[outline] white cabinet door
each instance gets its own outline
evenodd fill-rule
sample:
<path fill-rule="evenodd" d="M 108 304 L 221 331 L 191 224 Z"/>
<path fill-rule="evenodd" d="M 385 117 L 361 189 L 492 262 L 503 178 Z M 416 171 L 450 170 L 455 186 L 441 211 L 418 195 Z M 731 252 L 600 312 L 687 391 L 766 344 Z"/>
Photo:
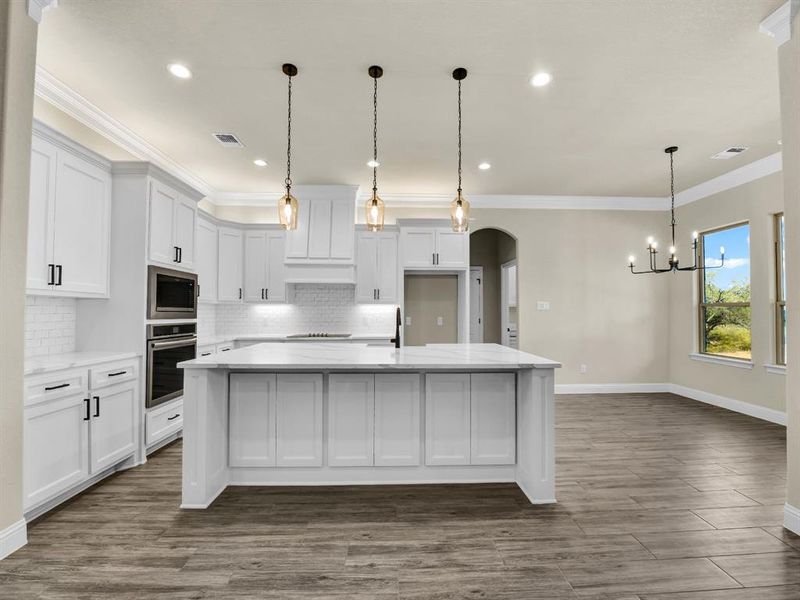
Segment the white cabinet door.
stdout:
<path fill-rule="evenodd" d="M 478 465 L 514 464 L 516 457 L 515 449 L 516 431 L 516 390 L 514 373 L 476 373 L 471 375 L 471 464 Z"/>
<path fill-rule="evenodd" d="M 266 231 L 244 231 L 244 238 L 244 301 L 266 301 L 267 243 Z"/>
<path fill-rule="evenodd" d="M 93 391 L 91 401 L 90 440 L 91 438 L 90 473 L 96 474 L 134 453 L 137 446 L 137 418 L 138 385 L 134 382 Z"/>
<path fill-rule="evenodd" d="M 378 300 L 382 302 L 396 303 L 398 296 L 398 240 L 396 234 L 389 232 L 381 232 L 377 234 L 378 245 L 377 250 L 377 276 Z"/>
<path fill-rule="evenodd" d="M 180 195 L 174 205 L 174 223 L 175 227 L 174 236 L 174 246 L 179 247 L 178 263 L 182 269 L 195 270 L 196 251 L 195 238 L 197 215 L 197 207 L 195 202 L 190 199 Z"/>
<path fill-rule="evenodd" d="M 420 463 L 420 376 L 416 374 L 376 374 L 375 378 L 374 445 L 374 465 L 379 466 L 414 466 Z"/>
<path fill-rule="evenodd" d="M 331 248 L 331 228 L 332 206 L 330 201 L 319 200 L 310 202 L 308 207 L 309 215 L 309 220 L 308 259 L 325 259 L 330 258 Z"/>
<path fill-rule="evenodd" d="M 242 298 L 242 271 L 243 267 L 242 232 L 236 229 L 224 228 L 219 228 L 218 237 L 219 241 L 218 278 L 218 301 L 223 302 L 239 302 Z"/>
<path fill-rule="evenodd" d="M 79 394 L 40 403 L 24 410 L 23 452 L 24 506 L 25 510 L 37 505 L 82 482 L 89 476 L 89 429 L 86 419 L 88 407 L 85 394 Z"/>
<path fill-rule="evenodd" d="M 329 378 L 328 409 L 328 465 L 333 466 L 373 466 L 374 406 L 374 398 L 375 376 L 371 374 L 331 374 Z"/>
<path fill-rule="evenodd" d="M 438 373 L 426 375 L 426 465 L 466 465 L 470 463 L 470 375 L 466 373 Z"/>
<path fill-rule="evenodd" d="M 323 427 L 322 422 L 322 402 L 323 380 L 321 374 L 277 374 L 277 439 L 276 464 L 280 467 L 317 467 L 322 466 Z"/>
<path fill-rule="evenodd" d="M 34 136 L 32 140 L 28 225 L 27 260 L 27 287 L 29 291 L 50 289 L 54 271 L 53 254 L 53 245 L 54 237 L 53 226 L 57 162 L 57 152 L 54 146 Z"/>
<path fill-rule="evenodd" d="M 369 232 L 358 232 L 356 244 L 357 252 L 356 275 L 356 302 L 372 302 L 377 300 L 378 260 L 378 239 L 375 233 Z"/>
<path fill-rule="evenodd" d="M 330 230 L 330 246 L 329 255 L 332 260 L 352 261 L 354 257 L 354 239 L 355 205 L 352 199 L 341 199 L 331 201 Z"/>
<path fill-rule="evenodd" d="M 406 268 L 429 268 L 433 266 L 435 249 L 435 230 L 422 228 L 418 229 L 409 229 L 402 230 L 402 242 L 403 264 Z"/>
<path fill-rule="evenodd" d="M 284 261 L 286 237 L 285 233 L 281 231 L 271 231 L 267 233 L 267 254 L 266 299 L 269 301 L 282 302 L 286 301 L 285 265 Z"/>
<path fill-rule="evenodd" d="M 56 197 L 54 219 L 54 262 L 56 266 L 56 290 L 81 294 L 107 295 L 109 290 L 109 238 L 111 186 L 110 175 L 101 169 L 66 152 L 60 152 L 56 180 Z"/>
<path fill-rule="evenodd" d="M 309 253 L 309 237 L 310 207 L 308 202 L 303 202 L 298 206 L 297 229 L 286 232 L 286 259 L 296 259 L 307 258 Z"/>
<path fill-rule="evenodd" d="M 198 219 L 196 241 L 196 249 L 199 295 L 200 301 L 217 302 L 218 266 L 218 251 L 217 226 L 203 219 Z"/>
<path fill-rule="evenodd" d="M 149 208 L 149 248 L 148 257 L 150 261 L 170 265 L 177 265 L 177 251 L 174 242 L 174 229 L 175 204 L 178 200 L 179 195 L 175 190 L 155 180 L 151 180 Z"/>
<path fill-rule="evenodd" d="M 232 373 L 230 377 L 229 432 L 229 466 L 234 467 L 272 467 L 276 465 L 276 375 L 260 373 Z"/>
<path fill-rule="evenodd" d="M 443 229 L 436 229 L 436 266 L 440 268 L 464 268 L 468 266 L 469 260 L 468 249 L 469 233 L 459 233 Z"/>

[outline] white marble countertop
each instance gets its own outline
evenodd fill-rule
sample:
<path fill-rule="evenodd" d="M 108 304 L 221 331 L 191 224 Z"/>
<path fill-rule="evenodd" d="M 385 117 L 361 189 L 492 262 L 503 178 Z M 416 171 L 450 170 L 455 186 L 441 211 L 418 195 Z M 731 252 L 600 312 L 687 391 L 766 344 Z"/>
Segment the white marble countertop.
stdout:
<path fill-rule="evenodd" d="M 92 351 L 85 352 L 74 352 L 26 358 L 24 362 L 24 375 L 40 374 L 72 368 L 85 367 L 103 363 L 139 357 L 140 353 L 132 352 Z"/>
<path fill-rule="evenodd" d="M 194 369 L 314 370 L 490 370 L 515 369 L 552 369 L 562 366 L 558 362 L 496 344 L 446 344 L 423 346 L 410 346 L 399 349 L 348 342 L 341 343 L 331 342 L 324 344 L 299 342 L 294 344 L 274 343 L 264 343 L 179 363 L 179 368 Z"/>
<path fill-rule="evenodd" d="M 353 334 L 346 338 L 317 338 L 315 341 L 307 338 L 290 338 L 288 334 L 241 334 L 225 335 L 203 336 L 198 339 L 198 346 L 203 346 L 207 345 L 238 341 L 246 341 L 281 342 L 285 341 L 300 342 L 320 341 L 328 343 L 333 342 L 343 342 L 381 340 L 388 340 L 392 338 L 394 334 L 369 334 Z"/>

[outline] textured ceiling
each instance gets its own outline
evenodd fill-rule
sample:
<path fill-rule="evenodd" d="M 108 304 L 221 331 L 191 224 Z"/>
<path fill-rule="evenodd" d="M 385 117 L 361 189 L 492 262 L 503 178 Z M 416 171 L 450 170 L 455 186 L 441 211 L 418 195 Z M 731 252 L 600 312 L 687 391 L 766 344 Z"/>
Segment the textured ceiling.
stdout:
<path fill-rule="evenodd" d="M 371 156 L 372 81 L 365 72 L 370 64 L 381 64 L 386 72 L 379 85 L 379 186 L 382 193 L 451 193 L 456 186 L 456 86 L 449 73 L 458 65 L 470 72 L 464 83 L 464 193 L 659 196 L 668 193 L 666 145 L 681 146 L 676 158 L 678 189 L 682 189 L 778 151 L 780 134 L 776 51 L 771 39 L 757 31 L 759 22 L 783 2 L 779 0 L 589 0 L 289 1 L 61 0 L 57 9 L 48 11 L 40 30 L 38 63 L 54 76 L 221 192 L 279 192 L 284 177 L 286 80 L 279 66 L 289 60 L 301 69 L 294 83 L 293 179 L 299 184 L 346 183 L 371 187 L 371 170 L 364 165 Z M 243 149 L 223 148 L 210 135 L 216 131 L 234 132 L 247 144 Z M 727 161 L 712 161 L 708 156 L 731 145 L 750 146 L 746 153 Z M 166 63 L 185 62 L 195 74 L 191 80 L 177 80 L 165 70 Z M 539 69 L 554 73 L 550 87 L 533 89 L 527 81 Z M 259 170 L 251 160 L 264 157 L 270 165 Z M 476 169 L 484 159 L 493 165 L 489 172 Z"/>

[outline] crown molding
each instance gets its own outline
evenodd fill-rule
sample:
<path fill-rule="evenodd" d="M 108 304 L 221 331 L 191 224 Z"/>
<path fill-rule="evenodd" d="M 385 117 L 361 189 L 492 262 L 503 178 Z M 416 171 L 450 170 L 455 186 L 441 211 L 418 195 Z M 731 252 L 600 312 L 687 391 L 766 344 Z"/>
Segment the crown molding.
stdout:
<path fill-rule="evenodd" d="M 148 176 L 157 178 L 197 202 L 204 198 L 204 194 L 193 188 L 184 181 L 168 172 L 156 165 L 150 162 L 134 161 L 116 161 L 111 163 L 111 171 L 114 176 Z"/>
<path fill-rule="evenodd" d="M 47 10 L 53 8 L 57 8 L 58 4 L 58 0 L 27 0 L 27 13 L 33 20 L 40 24 L 43 18 L 43 13 Z"/>
<path fill-rule="evenodd" d="M 755 161 L 694 186 L 676 194 L 675 205 L 680 206 L 685 205 L 756 180 L 782 170 L 782 156 L 781 151 Z"/>
<path fill-rule="evenodd" d="M 176 161 L 156 148 L 118 121 L 100 109 L 37 64 L 35 79 L 35 94 L 100 134 L 136 157 L 154 164 L 163 170 L 206 196 L 213 196 L 216 191 L 203 180 L 195 175 Z"/>
<path fill-rule="evenodd" d="M 44 139 L 61 149 L 79 157 L 83 160 L 87 161 L 104 170 L 110 173 L 112 165 L 111 161 L 89 149 L 39 121 L 34 119 L 32 125 L 32 130 L 33 136 Z"/>
<path fill-rule="evenodd" d="M 759 23 L 759 31 L 773 38 L 776 48 L 787 42 L 791 37 L 792 0 L 788 1 Z M 797 0 L 794 1 L 796 11 L 798 4 Z"/>

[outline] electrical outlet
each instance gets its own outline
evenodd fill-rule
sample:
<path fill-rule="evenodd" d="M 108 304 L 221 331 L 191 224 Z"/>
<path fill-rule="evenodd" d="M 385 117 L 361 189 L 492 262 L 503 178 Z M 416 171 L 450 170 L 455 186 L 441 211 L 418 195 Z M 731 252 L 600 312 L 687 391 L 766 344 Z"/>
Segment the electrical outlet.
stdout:
<path fill-rule="evenodd" d="M 587 372 L 588 368 L 586 364 L 581 364 L 579 367 L 579 371 L 581 374 L 585 374 Z"/>
<path fill-rule="evenodd" d="M 436 322 L 437 320 L 437 326 L 443 326 L 443 318 L 442 316 L 438 316 Z"/>
<path fill-rule="evenodd" d="M 411 316 L 406 316 L 406 323 L 405 321 L 406 326 L 411 326 L 412 322 L 412 320 Z"/>

